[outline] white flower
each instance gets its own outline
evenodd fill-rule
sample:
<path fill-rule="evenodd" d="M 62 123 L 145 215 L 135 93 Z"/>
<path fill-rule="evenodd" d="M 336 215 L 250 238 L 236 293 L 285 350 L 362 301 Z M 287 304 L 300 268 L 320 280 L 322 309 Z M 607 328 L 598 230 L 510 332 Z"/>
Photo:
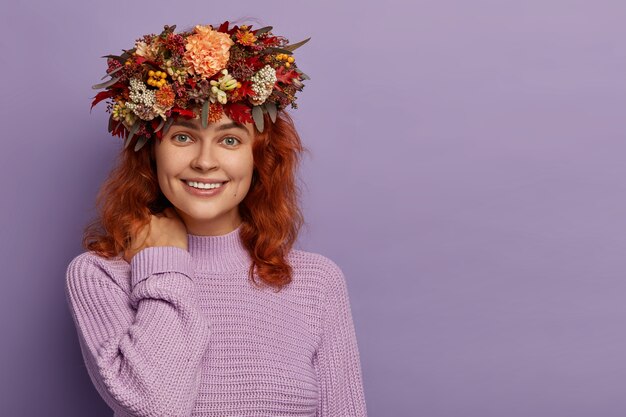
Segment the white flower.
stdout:
<path fill-rule="evenodd" d="M 144 82 L 136 78 L 132 78 L 129 82 L 130 86 L 129 98 L 133 101 L 125 103 L 127 108 L 133 111 L 133 113 L 143 120 L 152 120 L 159 113 L 155 108 L 156 98 L 154 90 L 149 90 Z"/>
<path fill-rule="evenodd" d="M 251 87 L 255 95 L 249 99 L 253 104 L 258 105 L 263 104 L 270 95 L 277 80 L 275 69 L 268 64 L 251 77 L 252 84 Z"/>
<path fill-rule="evenodd" d="M 148 46 L 145 41 L 137 41 L 135 44 L 136 51 L 134 52 L 138 55 L 150 60 L 154 60 L 157 56 L 158 48 L 154 46 Z"/>
<path fill-rule="evenodd" d="M 130 85 L 130 91 L 129 96 L 132 101 L 137 104 L 143 104 L 150 107 L 154 105 L 156 101 L 155 91 L 148 89 L 146 84 L 141 81 L 141 79 L 133 78 L 129 81 Z"/>
<path fill-rule="evenodd" d="M 227 102 L 227 97 L 226 92 L 220 89 L 216 86 L 212 86 L 211 89 L 211 94 L 209 98 L 210 98 L 211 103 L 215 103 L 215 101 L 217 101 L 222 104 L 226 104 Z"/>
<path fill-rule="evenodd" d="M 227 68 L 220 71 L 223 75 L 217 80 L 211 80 L 210 83 L 211 87 L 210 94 L 209 98 L 211 103 L 215 103 L 216 101 L 222 104 L 227 104 L 227 96 L 226 92 L 234 89 L 237 85 L 237 80 L 232 77 L 232 75 L 228 74 Z"/>
<path fill-rule="evenodd" d="M 210 80 L 210 84 L 217 87 L 223 91 L 229 91 L 234 89 L 237 85 L 237 79 L 233 78 L 231 74 L 228 74 L 228 69 L 224 69 L 220 72 L 224 75 L 217 80 Z"/>

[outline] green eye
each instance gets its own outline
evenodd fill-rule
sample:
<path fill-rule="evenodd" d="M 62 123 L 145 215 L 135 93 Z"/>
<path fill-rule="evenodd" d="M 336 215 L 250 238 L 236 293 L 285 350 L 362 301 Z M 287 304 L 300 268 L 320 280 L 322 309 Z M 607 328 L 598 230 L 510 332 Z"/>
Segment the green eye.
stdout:
<path fill-rule="evenodd" d="M 234 137 L 227 137 L 222 140 L 226 143 L 226 144 L 232 146 L 233 146 L 237 144 L 232 142 L 226 142 L 230 139 L 234 140 L 238 142 L 240 142 L 239 139 L 238 139 Z"/>
<path fill-rule="evenodd" d="M 175 141 L 179 142 L 181 142 L 175 139 L 178 137 L 186 137 L 186 138 L 190 137 L 184 134 L 176 134 L 178 135 L 174 135 L 173 137 Z M 186 143 L 186 141 L 182 142 L 180 143 Z"/>

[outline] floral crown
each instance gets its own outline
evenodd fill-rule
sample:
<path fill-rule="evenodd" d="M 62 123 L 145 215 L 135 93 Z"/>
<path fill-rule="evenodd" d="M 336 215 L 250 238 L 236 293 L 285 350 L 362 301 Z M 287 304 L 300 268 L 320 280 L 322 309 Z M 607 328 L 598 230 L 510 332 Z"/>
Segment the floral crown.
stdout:
<path fill-rule="evenodd" d="M 150 34 L 136 40 L 135 47 L 118 56 L 106 54 L 108 68 L 105 77 L 110 76 L 111 80 L 92 86 L 93 90 L 105 88 L 93 98 L 91 109 L 101 100 L 109 99 L 106 112 L 110 113 L 108 132 L 125 139 L 125 150 L 136 136 L 135 152 L 141 149 L 152 136 L 162 139 L 162 132 L 167 130 L 177 115 L 189 118 L 201 117 L 203 127 L 222 118 L 223 113 L 237 123 L 253 122 L 260 133 L 264 128 L 264 113 L 268 113 L 272 122 L 276 121 L 277 112 L 289 105 L 297 109 L 295 93 L 304 87 L 302 80 L 311 79 L 296 67 L 293 51 L 310 40 L 309 38 L 289 46 L 286 38 L 272 34 L 270 25 L 253 31 L 248 25 L 230 27 L 227 20 L 216 31 L 212 25 L 196 25 L 192 31 L 174 34 L 175 26 L 165 25 L 161 35 Z"/>

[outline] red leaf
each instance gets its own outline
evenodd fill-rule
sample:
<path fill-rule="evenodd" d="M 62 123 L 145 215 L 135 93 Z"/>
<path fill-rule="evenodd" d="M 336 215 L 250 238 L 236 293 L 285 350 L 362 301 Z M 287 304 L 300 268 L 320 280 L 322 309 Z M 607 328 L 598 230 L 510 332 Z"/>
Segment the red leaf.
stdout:
<path fill-rule="evenodd" d="M 279 43 L 277 43 L 278 38 L 275 36 L 269 36 L 265 38 L 260 39 L 262 40 L 260 41 L 265 45 L 271 46 L 275 46 Z"/>
<path fill-rule="evenodd" d="M 110 87 L 108 88 L 111 89 L 119 89 L 129 91 L 126 83 L 118 81 Z"/>
<path fill-rule="evenodd" d="M 146 63 L 151 65 L 159 69 L 162 69 L 158 62 L 153 60 L 151 60 L 141 57 L 138 58 L 142 58 L 144 59 L 140 62 L 137 63 Z"/>
<path fill-rule="evenodd" d="M 260 60 L 259 56 L 253 56 L 246 59 L 245 62 L 249 65 L 256 71 L 260 69 L 265 66 L 265 63 Z"/>
<path fill-rule="evenodd" d="M 228 31 L 229 21 L 224 21 L 219 27 L 217 31 L 220 32 L 226 32 Z"/>
<path fill-rule="evenodd" d="M 177 113 L 182 116 L 191 118 L 195 117 L 195 113 L 191 110 L 185 109 L 178 107 L 174 107 L 170 110 L 174 113 Z"/>
<path fill-rule="evenodd" d="M 119 123 L 119 125 L 115 128 L 114 128 L 112 132 L 111 132 L 113 136 L 118 136 L 124 138 L 125 138 L 129 135 L 127 135 L 128 132 L 125 127 L 123 123 Z"/>
<path fill-rule="evenodd" d="M 233 120 L 240 123 L 253 122 L 253 120 L 250 107 L 244 104 L 240 103 L 229 103 L 224 106 L 224 110 L 227 116 Z"/>
<path fill-rule="evenodd" d="M 286 71 L 284 66 L 280 66 L 276 72 L 277 80 L 280 82 L 287 84 L 291 84 L 291 80 L 300 76 L 299 75 L 295 70 Z"/>
<path fill-rule="evenodd" d="M 107 91 L 102 91 L 97 94 L 94 98 L 91 105 L 90 110 L 99 102 L 114 95 L 114 91 L 105 90 Z"/>
<path fill-rule="evenodd" d="M 252 83 L 248 80 L 243 80 L 245 81 L 241 82 L 241 86 L 237 91 L 237 96 L 243 98 L 254 95 L 254 92 L 251 87 Z"/>

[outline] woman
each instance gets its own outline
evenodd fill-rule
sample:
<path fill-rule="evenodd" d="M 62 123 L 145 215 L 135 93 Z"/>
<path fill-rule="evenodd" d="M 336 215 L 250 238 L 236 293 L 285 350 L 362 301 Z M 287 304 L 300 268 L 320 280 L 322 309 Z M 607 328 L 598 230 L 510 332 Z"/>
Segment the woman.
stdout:
<path fill-rule="evenodd" d="M 292 248 L 303 221 L 297 202 L 296 169 L 303 147 L 285 105 L 295 107 L 295 92 L 301 90 L 306 75 L 297 68 L 291 52 L 308 40 L 292 45 L 266 27 L 255 30 L 225 22 L 215 29 L 210 24 L 177 34 L 168 25 L 160 35 L 146 35 L 121 56 L 108 55 L 110 80 L 94 88 L 105 88 L 92 103 L 111 97 L 109 131 L 125 139 L 120 161 L 98 194 L 99 218 L 87 227 L 83 242 L 87 251 L 75 257 L 67 267 L 66 292 L 90 379 L 116 416 L 366 416 L 359 354 L 344 274 L 334 262 L 322 255 Z"/>

